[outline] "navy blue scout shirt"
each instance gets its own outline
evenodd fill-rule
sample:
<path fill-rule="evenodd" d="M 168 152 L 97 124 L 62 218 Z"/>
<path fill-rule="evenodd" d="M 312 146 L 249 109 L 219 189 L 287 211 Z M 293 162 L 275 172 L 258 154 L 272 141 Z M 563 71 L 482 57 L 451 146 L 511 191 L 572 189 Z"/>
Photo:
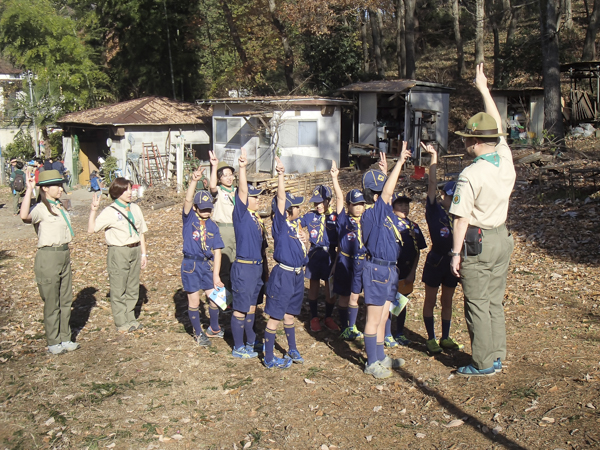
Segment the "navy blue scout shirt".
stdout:
<path fill-rule="evenodd" d="M 426 210 L 425 215 L 429 230 L 431 241 L 432 239 L 432 251 L 443 256 L 447 255 L 452 249 L 453 242 L 452 229 L 452 219 L 442 205 L 435 201 L 431 204 L 428 197 L 426 204 Z"/>
<path fill-rule="evenodd" d="M 274 241 L 274 250 L 273 257 L 276 262 L 295 268 L 304 266 L 308 263 L 308 259 L 303 248 L 303 245 L 298 236 L 299 225 L 300 219 L 296 220 L 295 223 L 286 220 L 285 215 L 280 214 L 279 208 L 275 208 L 272 226 L 272 234 Z"/>
<path fill-rule="evenodd" d="M 236 258 L 247 261 L 262 261 L 263 233 L 261 223 L 249 211 L 246 205 L 240 199 L 236 190 L 235 199 L 235 204 L 232 215 L 236 242 Z"/>
<path fill-rule="evenodd" d="M 361 220 L 361 224 L 363 232 L 363 241 L 371 257 L 391 262 L 397 261 L 400 250 L 398 231 L 394 229 L 395 226 L 391 219 L 395 216 L 391 205 L 384 202 L 379 196 L 373 207 L 366 210 L 363 214 Z"/>
<path fill-rule="evenodd" d="M 408 275 L 412 269 L 414 262 L 418 255 L 418 251 L 427 247 L 424 237 L 418 225 L 409 219 L 402 219 L 395 215 L 395 223 L 399 231 L 402 238 L 401 251 L 397 263 L 401 275 Z"/>
<path fill-rule="evenodd" d="M 329 243 L 330 248 L 334 248 L 338 246 L 338 237 L 337 222 L 338 216 L 335 211 L 329 211 L 325 213 L 326 217 L 326 227 Z"/>
<path fill-rule="evenodd" d="M 309 233 L 311 245 L 314 246 L 325 247 L 329 247 L 330 243 L 326 225 L 327 217 L 325 213 L 321 215 L 311 211 L 303 216 L 300 220 L 301 226 L 307 228 Z"/>
<path fill-rule="evenodd" d="M 362 244 L 362 232 L 360 224 L 360 218 L 356 219 L 348 215 L 344 209 L 337 217 L 337 233 L 339 236 L 339 241 L 340 251 L 351 256 L 360 256 L 366 254 L 366 249 Z"/>
<path fill-rule="evenodd" d="M 200 219 L 192 207 L 188 214 L 182 213 L 183 226 L 182 230 L 183 238 L 183 251 L 184 255 L 203 256 L 211 260 L 213 256 L 212 250 L 225 248 L 221 237 L 218 226 L 209 218 L 204 221 Z"/>

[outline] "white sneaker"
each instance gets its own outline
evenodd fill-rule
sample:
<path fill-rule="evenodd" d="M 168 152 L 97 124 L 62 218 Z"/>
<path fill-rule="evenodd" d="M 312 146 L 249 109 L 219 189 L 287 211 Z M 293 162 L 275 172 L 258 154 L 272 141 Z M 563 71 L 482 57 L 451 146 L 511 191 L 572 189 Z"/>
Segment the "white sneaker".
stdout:
<path fill-rule="evenodd" d="M 49 346 L 48 347 L 48 352 L 54 355 L 57 355 L 62 354 L 67 352 L 67 351 L 63 346 L 62 344 L 57 344 Z"/>
<path fill-rule="evenodd" d="M 70 341 L 66 341 L 68 342 L 62 342 L 60 345 L 68 352 L 74 351 L 80 348 L 80 344 Z"/>

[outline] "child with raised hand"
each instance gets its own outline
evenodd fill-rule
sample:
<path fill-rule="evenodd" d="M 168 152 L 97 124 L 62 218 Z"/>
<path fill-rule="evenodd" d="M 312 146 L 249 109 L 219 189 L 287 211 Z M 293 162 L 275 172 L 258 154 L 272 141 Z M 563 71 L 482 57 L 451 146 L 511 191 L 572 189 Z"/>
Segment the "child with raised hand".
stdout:
<path fill-rule="evenodd" d="M 443 349 L 456 350 L 463 349 L 464 345 L 457 343 L 450 335 L 452 312 L 453 294 L 460 279 L 451 273 L 450 262 L 452 258 L 448 253 L 452 250 L 453 236 L 453 217 L 449 212 L 456 184 L 453 180 L 444 184 L 441 194 L 441 200 L 437 201 L 437 169 L 438 155 L 432 144 L 426 145 L 422 143 L 423 149 L 432 156 L 429 169 L 429 182 L 425 216 L 427 222 L 432 243 L 432 247 L 427 256 L 423 272 L 422 280 L 425 284 L 425 298 L 423 306 L 423 319 L 428 335 L 426 342 L 427 349 L 431 354 L 441 353 Z M 434 309 L 440 284 L 441 284 L 441 312 L 442 334 L 439 344 L 436 338 L 434 316 Z"/>
<path fill-rule="evenodd" d="M 202 177 L 204 169 L 200 167 L 192 173 L 184 202 L 182 214 L 183 226 L 183 259 L 181 269 L 181 276 L 184 289 L 187 293 L 188 301 L 188 314 L 193 327 L 196 341 L 200 346 L 211 346 L 209 337 L 217 337 L 222 338 L 224 334 L 219 324 L 219 307 L 209 297 L 214 289 L 223 287 L 219 274 L 221 262 L 221 252 L 224 245 L 217 226 L 210 218 L 213 208 L 212 197 L 208 191 L 202 190 L 195 193 L 197 183 Z M 209 302 L 209 311 L 210 325 L 205 333 L 202 329 L 199 316 L 200 290 L 204 291 L 206 298 Z"/>
<path fill-rule="evenodd" d="M 37 184 L 40 188 L 36 206 L 30 212 L 31 198 L 36 184 L 34 174 L 28 174 L 26 181 L 26 189 L 20 209 L 20 216 L 23 222 L 32 223 L 38 236 L 37 250 L 34 266 L 34 270 L 40 296 L 44 302 L 44 326 L 49 352 L 55 355 L 78 349 L 80 345 L 72 341 L 70 325 L 71 307 L 73 295 L 72 290 L 72 277 L 69 245 L 74 235 L 69 217 L 60 201 L 63 178 L 57 170 L 49 170 L 40 173 Z"/>
<path fill-rule="evenodd" d="M 330 297 L 329 280 L 332 262 L 329 250 L 332 244 L 329 239 L 330 233 L 327 229 L 327 224 L 331 190 L 328 186 L 320 185 L 315 188 L 309 202 L 313 203 L 314 208 L 299 219 L 301 226 L 308 229 L 310 241 L 310 248 L 308 252 L 309 261 L 306 267 L 305 276 L 309 280 L 308 300 L 311 314 L 310 327 L 311 331 L 316 332 L 321 331 L 317 300 L 320 286 L 320 281 L 323 280 L 325 285 L 326 316 L 324 322 L 325 326 L 332 331 L 339 331 L 339 327 L 335 322 L 332 315 L 336 300 Z"/>
<path fill-rule="evenodd" d="M 386 181 L 380 195 L 373 194 L 374 206 L 363 213 L 361 220 L 363 235 L 363 241 L 369 255 L 364 264 L 362 276 L 367 316 L 364 335 L 365 348 L 367 355 L 367 363 L 364 371 L 378 379 L 391 377 L 392 373 L 390 369 L 401 367 L 405 362 L 401 359 L 392 359 L 385 355 L 384 350 L 385 327 L 389 312 L 390 303 L 395 299 L 398 276 L 396 264 L 400 250 L 400 234 L 393 220 L 394 215 L 391 202 L 394 189 L 399 177 L 402 166 L 411 153 L 407 148 L 407 143 L 403 141 L 403 149 L 399 159 Z"/>
<path fill-rule="evenodd" d="M 408 196 L 400 194 L 394 194 L 392 204 L 395 217 L 395 224 L 401 236 L 401 248 L 397 263 L 399 281 L 397 290 L 401 294 L 406 296 L 412 293 L 417 268 L 421 250 L 427 247 L 424 237 L 418 225 L 408 218 L 410 211 L 410 202 L 412 201 Z M 392 336 L 391 327 L 391 318 L 389 318 L 386 324 L 385 346 L 394 347 L 400 344 L 406 346 L 410 345 L 410 340 L 404 336 L 404 327 L 406 319 L 407 304 L 398 315 L 396 323 L 397 327 L 395 336 Z"/>
<path fill-rule="evenodd" d="M 231 325 L 234 343 L 232 353 L 233 357 L 245 359 L 257 357 L 256 344 L 256 335 L 253 329 L 254 325 L 257 300 L 263 284 L 263 264 L 267 264 L 265 251 L 266 229 L 262 219 L 257 213 L 258 205 L 258 195 L 263 191 L 247 183 L 246 168 L 248 162 L 245 149 L 241 148 L 241 155 L 238 160 L 239 166 L 239 184 L 234 200 L 235 204 L 232 215 L 236 242 L 236 257 L 231 268 L 231 278 L 233 299 Z"/>
<path fill-rule="evenodd" d="M 343 201 L 343 193 L 338 181 L 339 171 L 334 160 L 332 163 L 331 172 L 336 200 L 335 206 L 337 215 L 337 233 L 339 237 L 339 252 L 335 266 L 333 292 L 339 295 L 338 304 L 338 310 L 343 331 L 341 337 L 346 340 L 353 340 L 364 336 L 356 327 L 356 321 L 358 313 L 358 298 L 362 290 L 362 271 L 367 251 L 362 242 L 361 217 L 365 208 L 365 202 L 362 192 L 357 189 L 350 190 L 346 196 L 346 205 L 349 212 L 345 211 Z"/>
<path fill-rule="evenodd" d="M 300 227 L 297 219 L 299 214 L 299 206 L 303 201 L 303 197 L 295 197 L 285 192 L 285 168 L 281 161 L 276 157 L 276 170 L 278 174 L 278 185 L 276 201 L 273 217 L 272 232 L 274 243 L 274 250 L 273 257 L 276 263 L 267 282 L 265 313 L 270 316 L 265 330 L 265 354 L 263 363 L 269 369 L 273 368 L 286 369 L 293 363 L 303 363 L 304 361 L 297 348 L 296 343 L 294 317 L 300 314 L 304 292 L 304 267 L 308 262 L 306 246 L 308 242 L 308 237 Z M 288 350 L 285 358 L 274 357 L 274 347 L 277 327 L 283 319 L 288 345 Z"/>

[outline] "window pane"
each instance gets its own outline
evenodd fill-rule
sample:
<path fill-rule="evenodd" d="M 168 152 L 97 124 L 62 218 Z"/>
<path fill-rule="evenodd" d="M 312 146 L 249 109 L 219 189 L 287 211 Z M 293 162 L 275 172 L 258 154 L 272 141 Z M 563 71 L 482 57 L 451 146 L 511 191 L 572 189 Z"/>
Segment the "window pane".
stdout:
<path fill-rule="evenodd" d="M 215 119 L 215 125 L 216 131 L 215 135 L 216 143 L 226 143 L 227 141 L 227 120 L 225 119 Z"/>
<path fill-rule="evenodd" d="M 229 130 L 229 144 L 237 144 L 241 145 L 241 119 L 227 119 L 227 126 Z"/>
<path fill-rule="evenodd" d="M 298 146 L 310 146 L 317 147 L 318 145 L 317 121 L 298 121 Z"/>

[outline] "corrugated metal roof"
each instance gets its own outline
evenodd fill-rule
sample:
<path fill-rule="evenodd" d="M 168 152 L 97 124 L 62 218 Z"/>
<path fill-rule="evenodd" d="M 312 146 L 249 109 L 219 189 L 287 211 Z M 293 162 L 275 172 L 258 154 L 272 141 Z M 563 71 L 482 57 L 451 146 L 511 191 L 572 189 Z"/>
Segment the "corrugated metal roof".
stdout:
<path fill-rule="evenodd" d="M 436 90 L 452 91 L 454 89 L 438 83 L 433 83 L 415 80 L 374 80 L 374 81 L 354 83 L 338 89 L 338 92 L 362 92 L 385 93 L 390 93 L 405 92 L 415 87 L 421 87 Z"/>
<path fill-rule="evenodd" d="M 61 124 L 71 123 L 75 124 L 120 126 L 125 125 L 172 125 L 207 124 L 211 123 L 212 112 L 208 109 L 203 108 L 191 103 L 180 102 L 164 97 L 153 96 L 131 100 L 88 110 L 67 114 L 56 121 Z"/>
<path fill-rule="evenodd" d="M 11 63 L 1 58 L 0 59 L 0 74 L 5 74 L 16 75 L 20 74 L 24 72 L 24 70 L 14 67 Z"/>
<path fill-rule="evenodd" d="M 260 105 L 315 106 L 350 106 L 354 104 L 354 101 L 342 98 L 330 97 L 317 97 L 295 96 L 262 97 L 257 96 L 253 97 L 237 97 L 214 99 L 196 100 L 196 104 L 200 105 L 223 104 L 253 104 Z"/>

